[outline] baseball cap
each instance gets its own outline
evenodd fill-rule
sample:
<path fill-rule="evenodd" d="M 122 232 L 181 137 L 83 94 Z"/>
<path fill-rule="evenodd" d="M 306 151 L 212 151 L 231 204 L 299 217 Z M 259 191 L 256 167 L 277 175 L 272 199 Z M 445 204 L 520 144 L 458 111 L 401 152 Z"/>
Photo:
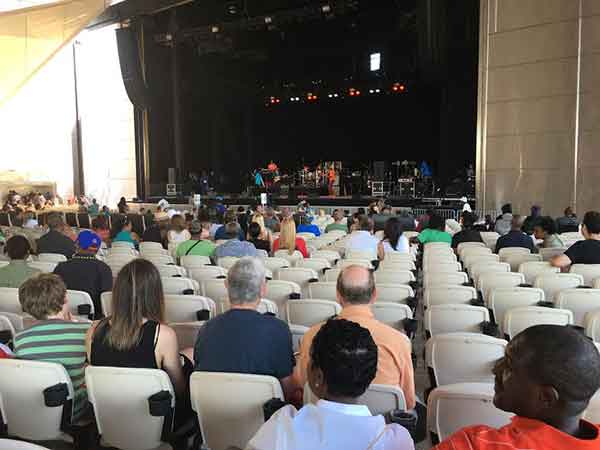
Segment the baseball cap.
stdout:
<path fill-rule="evenodd" d="M 193 234 L 197 234 L 201 233 L 202 227 L 200 222 L 196 220 L 195 220 L 191 222 L 190 227 L 190 232 Z"/>
<path fill-rule="evenodd" d="M 95 233 L 88 230 L 84 230 L 79 233 L 77 240 L 78 245 L 81 249 L 86 250 L 92 247 L 99 248 L 101 247 L 102 241 L 100 237 Z"/>

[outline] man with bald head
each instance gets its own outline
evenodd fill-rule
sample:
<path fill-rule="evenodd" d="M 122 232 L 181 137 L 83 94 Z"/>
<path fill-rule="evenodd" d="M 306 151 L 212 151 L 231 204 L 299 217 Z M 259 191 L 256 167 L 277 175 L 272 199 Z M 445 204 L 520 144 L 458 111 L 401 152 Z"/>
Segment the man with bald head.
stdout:
<path fill-rule="evenodd" d="M 496 244 L 495 252 L 498 253 L 500 249 L 510 247 L 521 247 L 529 249 L 533 253 L 537 252 L 533 239 L 522 231 L 521 230 L 523 222 L 523 217 L 519 215 L 512 216 L 511 231 L 499 238 Z"/>
<path fill-rule="evenodd" d="M 415 395 L 414 374 L 411 356 L 411 344 L 407 336 L 395 329 L 375 319 L 370 307 L 375 302 L 377 295 L 373 273 L 364 267 L 353 265 L 344 269 L 340 274 L 337 281 L 337 301 L 342 306 L 342 310 L 338 317 L 354 322 L 369 330 L 378 348 L 378 363 L 376 376 L 372 383 L 398 386 L 403 390 L 408 408 L 413 409 L 416 403 Z M 321 323 L 310 328 L 303 337 L 298 360 L 294 373 L 294 377 L 300 386 L 304 386 L 307 380 L 307 370 L 310 360 L 310 350 L 313 339 L 323 324 Z"/>

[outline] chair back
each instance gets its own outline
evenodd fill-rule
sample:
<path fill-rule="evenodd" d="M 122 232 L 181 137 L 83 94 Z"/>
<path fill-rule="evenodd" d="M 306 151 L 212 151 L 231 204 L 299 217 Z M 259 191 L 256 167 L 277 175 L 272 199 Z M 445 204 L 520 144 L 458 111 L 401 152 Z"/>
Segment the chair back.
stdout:
<path fill-rule="evenodd" d="M 583 276 L 584 281 L 584 285 L 590 287 L 593 285 L 594 279 L 600 278 L 600 264 L 573 264 L 570 268 L 570 273 L 578 274 Z"/>
<path fill-rule="evenodd" d="M 377 270 L 374 274 L 375 280 L 377 285 L 381 283 L 388 284 L 408 284 L 412 282 L 416 281 L 414 274 L 410 271 L 381 271 Z"/>
<path fill-rule="evenodd" d="M 337 283 L 333 281 L 326 282 L 318 282 L 309 284 L 308 298 L 327 300 L 335 302 L 337 299 L 336 289 Z"/>
<path fill-rule="evenodd" d="M 489 294 L 486 300 L 486 305 L 493 313 L 494 319 L 497 324 L 502 327 L 505 315 L 508 310 L 519 307 L 535 306 L 540 302 L 545 301 L 545 295 L 542 289 L 522 287 L 498 287 L 490 290 Z"/>
<path fill-rule="evenodd" d="M 504 317 L 503 330 L 506 336 L 511 339 L 522 331 L 534 325 L 547 324 L 559 325 L 563 326 L 573 324 L 573 313 L 568 310 L 535 306 L 525 307 L 514 308 L 507 311 Z"/>
<path fill-rule="evenodd" d="M 425 312 L 424 321 L 424 329 L 432 336 L 443 333 L 462 332 L 466 332 L 477 333 L 481 332 L 480 326 L 482 322 L 489 321 L 489 313 L 487 308 L 483 307 L 467 305 L 453 304 L 447 305 L 438 305 L 429 307 Z"/>
<path fill-rule="evenodd" d="M 471 300 L 477 299 L 477 292 L 474 287 L 467 286 L 447 285 L 433 285 L 424 289 L 424 304 L 426 308 L 434 305 L 451 304 L 470 304 Z"/>
<path fill-rule="evenodd" d="M 40 253 L 37 260 L 40 261 L 56 263 L 67 261 L 67 260 L 66 256 L 61 254 L 55 253 Z"/>
<path fill-rule="evenodd" d="M 411 286 L 404 284 L 382 283 L 378 283 L 376 286 L 377 293 L 376 302 L 386 302 L 406 304 L 408 298 L 416 296 Z"/>
<path fill-rule="evenodd" d="M 192 279 L 179 277 L 180 278 L 172 277 L 161 277 L 163 289 L 165 295 L 178 295 L 182 294 L 187 290 L 192 290 L 195 294 L 198 290 L 197 285 Z"/>
<path fill-rule="evenodd" d="M 371 310 L 374 316 L 377 320 L 390 326 L 400 331 L 404 331 L 404 327 L 403 323 L 404 319 L 412 319 L 413 317 L 412 310 L 408 305 L 395 303 L 381 302 L 376 302 L 371 305 Z"/>
<path fill-rule="evenodd" d="M 19 300 L 18 293 L 18 288 L 0 287 L 0 312 L 6 312 L 23 315 L 23 311 Z"/>
<path fill-rule="evenodd" d="M 584 285 L 584 279 L 582 275 L 571 273 L 557 273 L 553 274 L 542 274 L 537 276 L 534 282 L 534 287 L 544 290 L 546 301 L 553 302 L 555 301 L 555 297 L 561 290 L 577 288 Z"/>
<path fill-rule="evenodd" d="M 520 264 L 518 268 L 518 272 L 523 274 L 525 278 L 525 282 L 528 284 L 533 285 L 538 275 L 545 274 L 560 273 L 560 268 L 551 266 L 549 262 L 545 261 L 528 261 Z"/>
<path fill-rule="evenodd" d="M 197 295 L 165 295 L 165 316 L 167 322 L 191 322 L 200 321 L 198 314 L 207 314 L 210 316 L 202 320 L 207 320 L 215 316 L 217 312 L 215 302 L 209 298 Z"/>
<path fill-rule="evenodd" d="M 584 326 L 585 317 L 589 312 L 600 311 L 600 289 L 567 289 L 559 292 L 555 298 L 555 304 L 557 308 L 570 310 L 573 314 L 574 318 L 574 324 L 580 326 Z"/>
<path fill-rule="evenodd" d="M 53 273 L 58 263 L 46 261 L 32 261 L 27 263 L 28 266 L 39 270 L 44 273 Z"/>
<path fill-rule="evenodd" d="M 453 272 L 443 271 L 430 271 L 423 274 L 423 284 L 424 288 L 426 288 L 437 285 L 462 285 L 468 282 L 468 275 L 464 272 L 459 272 L 451 271 Z"/>
<path fill-rule="evenodd" d="M 336 302 L 325 300 L 306 299 L 304 300 L 292 300 L 287 302 L 286 319 L 289 324 L 300 325 L 309 327 L 325 321 L 330 318 L 337 315 L 341 312 L 341 306 Z"/>

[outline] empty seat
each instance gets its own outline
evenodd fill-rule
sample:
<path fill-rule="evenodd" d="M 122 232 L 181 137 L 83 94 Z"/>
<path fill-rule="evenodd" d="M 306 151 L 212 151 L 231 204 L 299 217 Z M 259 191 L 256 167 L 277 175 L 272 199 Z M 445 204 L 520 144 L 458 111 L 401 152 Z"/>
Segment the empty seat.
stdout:
<path fill-rule="evenodd" d="M 480 247 L 484 247 L 485 249 L 485 243 L 481 242 L 461 242 L 463 243 L 459 243 L 456 250 L 460 257 L 462 251 L 468 249 Z"/>
<path fill-rule="evenodd" d="M 204 325 L 205 321 L 193 321 L 195 322 L 171 323 L 168 324 L 174 331 L 176 335 L 179 349 L 182 350 L 187 348 L 194 347 L 196 342 L 199 330 Z"/>
<path fill-rule="evenodd" d="M 13 440 L 5 439 L 0 439 L 0 447 L 4 450 L 49 450 L 45 447 L 42 447 L 34 444 L 22 441 Z"/>
<path fill-rule="evenodd" d="M 433 390 L 428 398 L 427 415 L 428 430 L 434 435 L 433 442 L 443 441 L 462 428 L 474 425 L 485 425 L 495 428 L 499 428 L 509 423 L 513 414 L 505 412 L 495 407 L 493 403 L 494 393 L 494 385 L 489 383 L 463 383 L 441 386 Z"/>
<path fill-rule="evenodd" d="M 370 306 L 374 316 L 377 320 L 401 331 L 403 331 L 404 327 L 403 323 L 404 319 L 412 319 L 413 317 L 412 310 L 408 305 L 396 303 L 384 302 L 376 302 Z"/>
<path fill-rule="evenodd" d="M 14 288 L 0 287 L 0 311 L 18 314 L 24 314 L 18 297 L 18 289 Z"/>
<path fill-rule="evenodd" d="M 103 292 L 100 297 L 103 314 L 106 316 L 110 316 L 112 312 L 112 292 Z"/>
<path fill-rule="evenodd" d="M 74 394 L 71 380 L 65 368 L 60 364 L 45 362 L 15 359 L 0 359 L 0 396 L 2 400 L 2 410 L 7 427 L 7 435 L 34 441 L 71 441 L 70 437 L 61 428 L 61 418 L 63 414 L 63 408 L 71 408 L 72 404 L 67 402 L 56 407 L 45 406 L 44 392 L 47 388 L 64 385 L 67 400 L 74 400 Z M 68 409 L 64 413 L 69 420 L 72 412 Z"/>
<path fill-rule="evenodd" d="M 507 341 L 476 333 L 450 333 L 446 334 L 439 334 L 426 341 L 426 361 L 427 367 L 431 368 L 436 386 L 460 383 L 494 383 L 494 377 L 492 370 L 497 360 L 503 356 Z"/>
<path fill-rule="evenodd" d="M 324 281 L 329 281 L 336 282 L 342 270 L 343 269 L 333 268 L 331 269 L 326 271 L 324 275 Z"/>
<path fill-rule="evenodd" d="M 388 261 L 386 258 L 379 266 L 378 271 L 385 271 L 389 270 L 396 271 L 412 271 L 417 269 L 413 261 Z"/>
<path fill-rule="evenodd" d="M 521 264 L 527 262 L 542 262 L 542 257 L 538 254 L 510 254 L 503 260 L 510 265 L 512 272 L 518 272 Z"/>
<path fill-rule="evenodd" d="M 600 311 L 600 289 L 567 289 L 559 292 L 556 296 L 554 302 L 557 308 L 569 310 L 573 312 L 574 324 L 580 326 L 584 326 L 585 314 L 596 311 Z"/>
<path fill-rule="evenodd" d="M 203 267 L 211 264 L 211 260 L 208 256 L 192 255 L 185 255 L 180 258 L 180 262 L 182 266 L 183 266 L 187 269 L 199 267 Z"/>
<path fill-rule="evenodd" d="M 312 282 L 317 282 L 319 279 L 317 272 L 315 270 L 308 268 L 296 267 L 291 268 L 284 268 L 280 269 L 277 273 L 277 279 L 280 280 L 293 282 L 299 285 L 301 288 L 303 296 L 307 296 L 309 289 L 309 284 Z"/>
<path fill-rule="evenodd" d="M 38 261 L 50 262 L 57 263 L 65 261 L 67 261 L 67 259 L 64 255 L 55 253 L 40 253 L 38 256 Z"/>
<path fill-rule="evenodd" d="M 586 335 L 590 337 L 594 342 L 600 343 L 600 311 L 593 311 L 595 312 L 590 312 L 585 316 L 584 321 L 584 326 Z"/>
<path fill-rule="evenodd" d="M 476 333 L 481 332 L 481 323 L 489 321 L 489 311 L 484 307 L 456 304 L 458 305 L 438 305 L 429 307 L 425 312 L 424 321 L 424 328 L 429 335 L 434 336 L 441 333 L 462 332 L 469 332 Z"/>
<path fill-rule="evenodd" d="M 551 266 L 549 262 L 545 261 L 541 262 L 529 261 L 520 264 L 518 268 L 518 272 L 523 274 L 525 278 L 525 282 L 528 284 L 533 285 L 538 275 L 550 273 L 560 273 L 560 268 Z"/>
<path fill-rule="evenodd" d="M 301 298 L 301 288 L 297 283 L 283 280 L 271 280 L 267 282 L 265 297 L 272 301 L 277 305 L 279 318 L 283 319 L 285 318 L 286 304 L 291 297 Z"/>
<path fill-rule="evenodd" d="M 444 242 L 429 242 L 425 244 L 424 243 L 424 248 L 426 251 L 436 249 L 449 249 L 451 248 L 450 243 Z"/>
<path fill-rule="evenodd" d="M 415 261 L 415 257 L 410 253 L 387 252 L 385 254 L 384 262 L 388 262 L 392 263 L 399 262 L 413 262 Z"/>
<path fill-rule="evenodd" d="M 89 401 L 93 405 L 98 431 L 101 437 L 100 444 L 104 447 L 114 447 L 122 449 L 136 449 L 140 450 L 161 449 L 171 449 L 160 439 L 166 418 L 161 416 L 152 416 L 149 410 L 149 398 L 156 394 L 165 393 L 167 413 L 175 407 L 175 395 L 168 375 L 165 371 L 157 369 L 149 369 L 87 366 L 85 376 Z M 171 431 L 172 426 L 167 423 L 167 431 Z"/>
<path fill-rule="evenodd" d="M 54 262 L 44 261 L 32 261 L 27 263 L 27 265 L 33 268 L 40 270 L 41 272 L 48 273 L 53 273 L 53 272 L 56 267 L 58 263 Z"/>
<path fill-rule="evenodd" d="M 286 259 L 288 262 L 290 267 L 294 267 L 297 261 L 304 258 L 303 257 L 302 253 L 296 250 L 291 255 L 288 250 L 279 250 L 275 252 L 274 253 L 274 257 Z"/>
<path fill-rule="evenodd" d="M 457 250 L 457 252 L 462 262 L 466 259 L 471 259 L 477 257 L 484 257 L 492 254 L 491 250 L 482 243 L 480 242 L 481 246 L 470 246 L 461 248 Z"/>
<path fill-rule="evenodd" d="M 466 256 L 463 260 L 463 266 L 465 270 L 470 271 L 472 267 L 477 266 L 484 263 L 496 263 L 500 262 L 498 255 L 492 253 L 485 255 L 470 255 Z"/>
<path fill-rule="evenodd" d="M 366 259 L 352 258 L 348 258 L 350 259 L 345 259 L 339 260 L 336 266 L 337 268 L 342 269 L 346 268 L 347 267 L 355 265 L 363 267 L 370 269 L 373 268 L 371 261 L 371 260 Z"/>
<path fill-rule="evenodd" d="M 426 288 L 437 285 L 461 285 L 468 282 L 468 277 L 466 273 L 462 272 L 440 272 L 434 271 L 430 272 L 424 273 L 423 278 L 423 284 L 424 288 Z"/>
<path fill-rule="evenodd" d="M 165 295 L 165 317 L 167 322 L 191 322 L 205 320 L 215 316 L 217 312 L 215 302 L 209 298 L 197 295 Z M 202 317 L 204 313 L 210 317 Z"/>
<path fill-rule="evenodd" d="M 161 277 L 186 277 L 187 273 L 184 267 L 173 265 L 156 265 L 157 268 Z"/>
<path fill-rule="evenodd" d="M 568 273 L 556 273 L 554 274 L 542 274 L 537 276 L 534 282 L 534 287 L 544 290 L 546 301 L 552 302 L 555 301 L 555 297 L 561 290 L 576 288 L 583 285 L 584 281 L 582 276 L 578 274 Z"/>
<path fill-rule="evenodd" d="M 17 314 L 9 312 L 0 311 L 0 315 L 10 321 L 11 324 L 15 332 L 19 332 L 24 330 L 24 329 L 28 328 L 35 322 L 34 318 L 28 315 L 24 314 Z"/>
<path fill-rule="evenodd" d="M 327 259 L 319 258 L 306 258 L 298 261 L 296 267 L 302 268 L 306 268 L 314 270 L 320 277 L 324 277 L 325 271 L 331 268 L 331 265 Z"/>
<path fill-rule="evenodd" d="M 562 255 L 567 249 L 567 247 L 562 247 L 558 248 L 540 248 L 539 253 L 542 257 L 543 261 L 548 261 L 554 257 L 555 256 Z"/>
<path fill-rule="evenodd" d="M 287 259 L 278 257 L 270 257 L 263 260 L 266 268 L 272 271 L 275 276 L 277 272 L 280 268 L 286 268 L 290 267 L 290 263 Z"/>
<path fill-rule="evenodd" d="M 388 283 L 378 283 L 376 286 L 377 295 L 376 302 L 385 302 L 406 304 L 408 299 L 415 296 L 414 290 L 409 285 Z"/>
<path fill-rule="evenodd" d="M 146 259 L 152 262 L 153 264 L 158 265 L 163 265 L 174 264 L 175 262 L 173 258 L 169 255 L 150 254 L 146 254 L 145 256 L 144 254 L 144 259 Z"/>
<path fill-rule="evenodd" d="M 165 254 L 166 250 L 163 247 L 161 243 L 156 242 L 144 241 L 139 244 L 139 248 L 141 253 L 145 251 L 147 251 L 157 253 L 161 253 Z"/>
<path fill-rule="evenodd" d="M 504 318 L 503 329 L 505 335 L 510 339 L 522 331 L 531 326 L 542 324 L 567 325 L 573 323 L 573 315 L 572 311 L 559 309 L 535 306 L 527 307 L 513 308 L 507 311 Z"/>
<path fill-rule="evenodd" d="M 345 259 L 354 259 L 365 260 L 370 261 L 378 259 L 375 251 L 363 250 L 347 250 L 345 254 Z"/>
<path fill-rule="evenodd" d="M 292 335 L 293 350 L 295 353 L 299 351 L 302 339 L 304 335 L 310 328 L 300 325 L 289 324 L 290 331 Z"/>
<path fill-rule="evenodd" d="M 424 263 L 423 268 L 423 272 L 426 274 L 432 272 L 457 272 L 462 270 L 462 266 L 459 262 L 449 261 L 441 261 L 443 262 L 429 260 L 428 262 Z"/>
<path fill-rule="evenodd" d="M 171 294 L 177 295 L 184 294 L 196 294 L 199 290 L 199 284 L 194 280 L 190 278 L 176 277 L 161 277 L 162 284 L 163 286 L 163 290 L 166 295 Z"/>
<path fill-rule="evenodd" d="M 227 271 L 241 258 L 229 256 L 225 256 L 218 259 L 218 266 L 222 267 Z"/>
<path fill-rule="evenodd" d="M 93 302 L 90 296 L 87 292 L 72 290 L 67 290 L 67 300 L 70 312 L 74 316 L 79 317 L 83 319 L 93 318 L 95 315 L 95 310 Z"/>
<path fill-rule="evenodd" d="M 201 283 L 201 289 L 202 295 L 213 300 L 217 306 L 217 314 L 223 312 L 222 308 L 223 304 L 227 302 L 228 296 L 228 292 L 225 283 L 225 279 L 209 279 L 211 280 L 206 280 Z"/>
<path fill-rule="evenodd" d="M 408 284 L 415 281 L 415 275 L 410 271 L 375 271 L 374 275 L 376 284 L 384 283 L 389 284 Z"/>
<path fill-rule="evenodd" d="M 323 322 L 341 312 L 341 306 L 336 302 L 327 300 L 305 299 L 292 300 L 287 302 L 286 320 L 291 324 L 300 325 L 310 327 L 318 323 Z"/>
<path fill-rule="evenodd" d="M 497 272 L 510 272 L 510 265 L 506 263 L 496 262 L 482 262 L 478 264 L 472 265 L 469 269 L 469 273 L 470 277 L 474 280 L 474 284 L 477 285 L 477 282 L 480 275 L 484 273 Z"/>
<path fill-rule="evenodd" d="M 201 283 L 205 280 L 208 280 L 222 278 L 222 279 L 226 278 L 226 271 L 222 267 L 216 266 L 204 266 L 200 267 L 196 266 L 185 266 L 189 277 L 193 279 L 199 283 Z"/>
<path fill-rule="evenodd" d="M 525 279 L 523 274 L 510 272 L 483 272 L 478 278 L 476 287 L 482 294 L 484 302 L 486 301 L 489 291 L 494 288 L 499 287 L 515 287 L 524 283 Z"/>
<path fill-rule="evenodd" d="M 376 384 L 371 384 L 367 389 L 364 394 L 357 399 L 357 404 L 362 404 L 367 406 L 372 415 L 382 415 L 394 410 L 406 411 L 406 400 L 403 391 L 397 386 L 392 386 Z"/>
<path fill-rule="evenodd" d="M 510 256 L 517 255 L 530 254 L 531 250 L 527 248 L 521 247 L 504 247 L 499 250 L 498 253 L 499 256 L 501 261 L 503 261 Z"/>
<path fill-rule="evenodd" d="M 520 287 L 501 287 L 491 289 L 486 300 L 486 305 L 493 313 L 494 319 L 497 324 L 502 327 L 505 315 L 508 310 L 519 307 L 535 306 L 540 302 L 545 301 L 545 295 L 542 289 Z"/>
<path fill-rule="evenodd" d="M 317 282 L 315 283 L 310 283 L 308 290 L 309 290 L 308 295 L 309 298 L 328 300 L 333 301 L 337 301 L 336 290 L 336 282 Z"/>
<path fill-rule="evenodd" d="M 341 259 L 341 257 L 339 253 L 335 251 L 331 250 L 318 250 L 314 252 L 313 252 L 311 256 L 311 258 L 318 258 L 325 259 L 333 266 L 337 261 Z"/>
<path fill-rule="evenodd" d="M 434 305 L 451 304 L 470 304 L 471 300 L 477 299 L 477 292 L 474 287 L 451 285 L 433 285 L 424 289 L 424 304 L 426 308 Z"/>
<path fill-rule="evenodd" d="M 279 382 L 276 378 L 268 376 L 229 373 L 207 372 L 194 372 L 190 379 L 190 386 L 192 407 L 197 414 L 205 446 L 217 450 L 224 450 L 231 446 L 245 449 L 247 444 L 264 422 L 263 404 L 274 398 L 283 399 L 283 393 Z"/>
<path fill-rule="evenodd" d="M 570 268 L 570 273 L 580 274 L 583 277 L 585 286 L 592 286 L 595 278 L 600 278 L 600 264 L 573 264 Z"/>

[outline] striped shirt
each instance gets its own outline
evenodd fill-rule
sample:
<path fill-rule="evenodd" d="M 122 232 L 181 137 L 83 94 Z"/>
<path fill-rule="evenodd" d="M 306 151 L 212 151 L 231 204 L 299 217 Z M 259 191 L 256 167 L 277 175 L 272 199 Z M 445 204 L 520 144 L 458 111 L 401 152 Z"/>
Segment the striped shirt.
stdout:
<path fill-rule="evenodd" d="M 81 418 L 87 407 L 87 396 L 84 370 L 86 358 L 85 336 L 91 324 L 65 321 L 58 319 L 39 321 L 31 327 L 17 334 L 14 339 L 15 354 L 17 358 L 31 360 L 59 363 L 65 367 L 71 379 L 74 391 L 73 414 L 73 423 L 77 422 Z"/>

